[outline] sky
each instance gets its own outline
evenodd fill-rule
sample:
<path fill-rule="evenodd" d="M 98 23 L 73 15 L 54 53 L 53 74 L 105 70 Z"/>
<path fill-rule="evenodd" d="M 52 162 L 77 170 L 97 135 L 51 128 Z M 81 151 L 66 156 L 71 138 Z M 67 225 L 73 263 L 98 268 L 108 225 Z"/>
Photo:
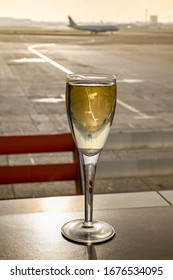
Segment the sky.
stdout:
<path fill-rule="evenodd" d="M 34 20 L 41 21 L 60 21 L 67 22 L 67 16 L 70 15 L 78 22 L 85 22 L 89 21 L 98 22 L 102 21 L 105 22 L 129 22 L 142 21 L 149 20 L 151 15 L 157 15 L 159 22 L 173 22 L 173 0 L 0 0 L 0 17 L 27 18 Z"/>

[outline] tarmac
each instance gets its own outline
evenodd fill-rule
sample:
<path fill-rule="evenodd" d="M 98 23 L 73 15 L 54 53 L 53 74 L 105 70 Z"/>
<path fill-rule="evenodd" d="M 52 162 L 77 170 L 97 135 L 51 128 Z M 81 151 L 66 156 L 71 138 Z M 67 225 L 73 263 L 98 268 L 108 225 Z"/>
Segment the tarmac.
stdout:
<path fill-rule="evenodd" d="M 65 100 L 64 96 L 65 90 L 66 75 L 68 71 L 75 72 L 106 73 L 113 73 L 117 75 L 118 97 L 116 112 L 110 136 L 100 156 L 95 185 L 95 193 L 116 193 L 173 190 L 173 82 L 172 78 L 173 70 L 172 62 L 173 54 L 173 33 L 162 30 L 139 30 L 131 31 L 125 30 L 112 35 L 108 34 L 93 36 L 78 32 L 60 32 L 55 35 L 49 34 L 5 34 L 0 31 L 0 135 L 38 134 L 59 133 L 68 132 L 69 128 L 66 115 Z M 66 195 L 74 195 L 74 182 L 54 182 L 48 183 L 5 185 L 0 185 L 0 199 L 9 199 Z M 50 155 L 8 156 L 0 156 L 0 164 L 27 163 L 32 161 L 37 162 L 46 161 L 53 162 L 67 159 L 71 162 L 71 155 L 61 154 L 63 155 L 49 154 Z"/>

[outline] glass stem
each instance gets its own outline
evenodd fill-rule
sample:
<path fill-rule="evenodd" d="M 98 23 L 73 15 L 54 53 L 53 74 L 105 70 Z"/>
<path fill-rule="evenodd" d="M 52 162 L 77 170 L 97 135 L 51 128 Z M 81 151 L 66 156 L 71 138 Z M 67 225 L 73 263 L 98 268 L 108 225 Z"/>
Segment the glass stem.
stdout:
<path fill-rule="evenodd" d="M 92 224 L 93 216 L 93 199 L 94 185 L 96 170 L 98 160 L 100 153 L 96 154 L 97 155 L 89 156 L 85 155 L 80 152 L 82 166 L 81 167 L 83 175 L 82 173 L 84 187 L 85 197 L 85 213 L 84 226 L 87 227 L 91 227 L 93 223 Z"/>

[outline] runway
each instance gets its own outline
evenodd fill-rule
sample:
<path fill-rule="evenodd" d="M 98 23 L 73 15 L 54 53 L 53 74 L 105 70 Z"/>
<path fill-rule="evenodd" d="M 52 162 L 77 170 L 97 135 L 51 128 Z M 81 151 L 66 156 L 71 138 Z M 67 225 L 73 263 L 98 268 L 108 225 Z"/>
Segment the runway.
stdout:
<path fill-rule="evenodd" d="M 69 130 L 66 114 L 65 101 L 65 91 L 66 75 L 71 72 L 92 73 L 108 73 L 115 74 L 117 78 L 118 95 L 118 99 L 115 117 L 112 127 L 112 132 L 117 133 L 121 132 L 152 131 L 157 131 L 161 132 L 173 130 L 173 81 L 172 77 L 173 73 L 173 32 L 162 30 L 123 30 L 114 34 L 104 34 L 92 36 L 87 33 L 73 32 L 75 31 L 59 31 L 53 33 L 29 34 L 25 32 L 17 34 L 5 34 L 0 31 L 0 135 L 12 134 L 59 133 L 70 131 Z M 0 164 L 4 161 L 1 157 Z M 170 147 L 170 155 L 173 153 Z"/>
<path fill-rule="evenodd" d="M 13 120 L 16 114 L 14 104 L 8 99 L 16 98 L 20 98 L 20 111 L 28 102 L 30 111 L 25 110 L 25 119 L 27 115 L 28 127 L 32 126 L 34 117 L 46 114 L 49 119 L 62 113 L 64 100 L 66 74 L 73 72 L 89 73 L 112 73 L 117 76 L 118 90 L 118 102 L 115 119 L 113 126 L 113 130 L 144 129 L 164 129 L 171 128 L 173 124 L 173 114 L 172 110 L 173 104 L 172 94 L 173 84 L 172 77 L 173 69 L 172 62 L 173 56 L 172 45 L 163 42 L 146 44 L 128 44 L 128 39 L 130 35 L 123 34 L 122 37 L 126 37 L 127 43 L 123 44 L 116 43 L 116 39 L 120 34 L 96 36 L 91 36 L 82 34 L 81 36 L 72 34 L 71 36 L 42 36 L 16 35 L 0 36 L 1 42 L 1 49 L 0 54 L 1 58 L 3 73 L 6 76 L 5 81 L 7 82 L 10 71 L 10 83 L 3 89 L 1 85 L 1 97 L 3 94 L 3 104 L 1 101 L 1 118 L 5 106 L 11 107 L 9 118 L 12 114 Z M 45 125 L 43 124 L 33 128 L 33 132 L 47 132 L 47 120 Z M 63 129 L 55 124 L 51 119 L 48 130 L 52 132 Z M 26 127 L 20 126 L 22 131 L 14 131 L 18 133 L 26 133 Z M 4 123 L 1 133 L 9 133 Z M 13 94 L 8 93 L 13 89 Z M 45 118 L 43 118 L 43 123 L 45 122 Z"/>

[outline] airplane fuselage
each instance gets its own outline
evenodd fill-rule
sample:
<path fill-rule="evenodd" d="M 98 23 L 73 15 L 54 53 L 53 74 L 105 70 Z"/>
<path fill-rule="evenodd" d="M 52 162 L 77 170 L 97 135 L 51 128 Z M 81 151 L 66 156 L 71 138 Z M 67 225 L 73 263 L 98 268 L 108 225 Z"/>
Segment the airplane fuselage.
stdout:
<path fill-rule="evenodd" d="M 97 33 L 98 32 L 116 31 L 118 31 L 118 29 L 115 25 L 115 27 L 110 25 L 111 26 L 105 25 L 90 25 L 92 26 L 86 25 L 81 25 L 83 26 L 78 25 L 77 26 L 73 26 L 73 28 L 80 30 L 83 30 Z"/>
<path fill-rule="evenodd" d="M 98 25 L 78 25 L 69 15 L 68 19 L 69 17 L 69 24 L 68 26 L 75 29 L 79 30 L 90 31 L 92 33 L 105 32 L 109 31 L 112 32 L 117 31 L 120 29 L 115 25 L 108 25 L 104 24 Z"/>

